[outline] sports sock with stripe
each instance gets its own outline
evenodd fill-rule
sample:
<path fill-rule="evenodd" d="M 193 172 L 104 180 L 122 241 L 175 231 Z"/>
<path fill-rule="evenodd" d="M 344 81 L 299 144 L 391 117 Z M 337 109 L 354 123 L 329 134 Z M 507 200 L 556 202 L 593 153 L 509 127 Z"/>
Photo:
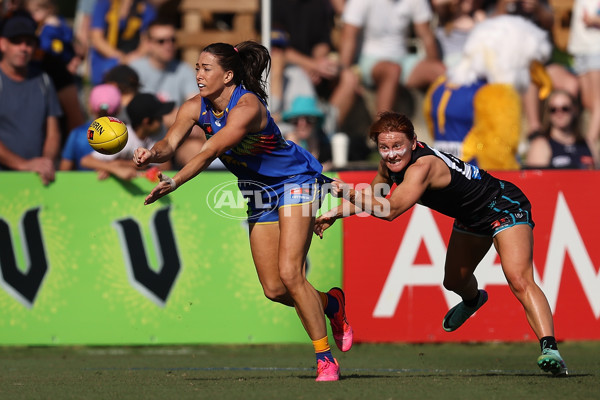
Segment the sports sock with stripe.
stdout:
<path fill-rule="evenodd" d="M 333 362 L 333 358 L 328 341 L 327 335 L 323 338 L 313 341 L 312 341 L 315 351 L 317 362 L 320 360 L 324 362 L 326 357 L 331 362 Z"/>

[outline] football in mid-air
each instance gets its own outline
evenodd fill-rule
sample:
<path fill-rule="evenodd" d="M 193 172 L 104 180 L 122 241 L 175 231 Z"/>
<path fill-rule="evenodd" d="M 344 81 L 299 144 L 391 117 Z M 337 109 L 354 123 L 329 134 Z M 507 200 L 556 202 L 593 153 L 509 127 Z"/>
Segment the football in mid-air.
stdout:
<path fill-rule="evenodd" d="M 88 129 L 87 134 L 88 141 L 92 148 L 96 151 L 103 154 L 116 154 L 124 148 L 128 139 L 128 133 L 127 126 L 121 121 L 114 117 L 106 116 L 98 118 L 92 122 Z"/>

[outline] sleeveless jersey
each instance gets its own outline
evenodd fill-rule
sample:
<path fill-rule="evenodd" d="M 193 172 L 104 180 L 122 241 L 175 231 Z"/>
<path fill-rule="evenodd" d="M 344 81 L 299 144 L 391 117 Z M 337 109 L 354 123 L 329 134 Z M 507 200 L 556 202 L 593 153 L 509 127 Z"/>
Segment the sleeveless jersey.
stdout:
<path fill-rule="evenodd" d="M 548 138 L 552 153 L 550 165 L 552 168 L 561 169 L 593 169 L 593 157 L 587 145 L 584 141 L 579 141 L 572 145 L 564 145 L 550 138 Z"/>
<path fill-rule="evenodd" d="M 306 150 L 292 142 L 287 142 L 283 137 L 278 127 L 267 109 L 267 125 L 263 130 L 246 134 L 240 143 L 219 157 L 227 169 L 241 180 L 255 180 L 268 185 L 281 182 L 297 175 L 312 177 L 320 176 L 323 166 Z M 207 139 L 219 133 L 220 129 L 226 125 L 229 112 L 235 107 L 241 97 L 247 93 L 255 94 L 238 85 L 234 91 L 228 105 L 221 116 L 217 117 L 213 112 L 211 103 L 202 97 L 201 111 L 198 123 L 203 129 Z"/>
<path fill-rule="evenodd" d="M 406 169 L 416 162 L 420 157 L 433 156 L 440 158 L 447 166 L 451 175 L 451 180 L 448 186 L 441 189 L 426 189 L 420 199 L 419 203 L 443 214 L 456 219 L 467 225 L 477 223 L 489 209 L 491 205 L 501 192 L 501 186 L 500 181 L 483 170 L 471 164 L 464 162 L 452 155 L 432 148 L 422 142 L 417 142 L 417 146 L 407 167 L 402 171 L 395 173 L 390 171 L 390 177 L 394 183 L 399 184 L 403 181 Z"/>

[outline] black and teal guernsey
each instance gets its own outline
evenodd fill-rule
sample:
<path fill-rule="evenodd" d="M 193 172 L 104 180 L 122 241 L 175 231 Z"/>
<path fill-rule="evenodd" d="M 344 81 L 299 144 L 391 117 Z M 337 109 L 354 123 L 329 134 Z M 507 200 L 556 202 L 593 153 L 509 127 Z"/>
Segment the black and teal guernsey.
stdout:
<path fill-rule="evenodd" d="M 451 180 L 448 186 L 440 189 L 426 189 L 419 200 L 419 203 L 443 214 L 456 219 L 466 226 L 476 226 L 490 210 L 490 206 L 502 192 L 502 186 L 499 180 L 488 173 L 484 170 L 463 161 L 452 155 L 430 147 L 426 144 L 418 141 L 408 166 L 401 171 L 396 173 L 389 171 L 390 177 L 394 183 L 399 184 L 403 181 L 406 169 L 420 158 L 426 156 L 434 156 L 442 160 L 450 170 Z"/>

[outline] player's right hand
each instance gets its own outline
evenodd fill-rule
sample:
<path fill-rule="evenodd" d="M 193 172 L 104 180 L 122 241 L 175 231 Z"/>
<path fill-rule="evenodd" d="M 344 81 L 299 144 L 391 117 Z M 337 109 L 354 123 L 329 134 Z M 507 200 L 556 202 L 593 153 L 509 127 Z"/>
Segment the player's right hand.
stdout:
<path fill-rule="evenodd" d="M 137 167 L 143 167 L 150 163 L 151 159 L 153 155 L 152 151 L 142 147 L 140 147 L 135 150 L 133 157 L 133 161 Z"/>
<path fill-rule="evenodd" d="M 331 195 L 338 198 L 342 198 L 349 193 L 352 187 L 349 185 L 338 179 L 334 179 L 331 183 Z"/>

